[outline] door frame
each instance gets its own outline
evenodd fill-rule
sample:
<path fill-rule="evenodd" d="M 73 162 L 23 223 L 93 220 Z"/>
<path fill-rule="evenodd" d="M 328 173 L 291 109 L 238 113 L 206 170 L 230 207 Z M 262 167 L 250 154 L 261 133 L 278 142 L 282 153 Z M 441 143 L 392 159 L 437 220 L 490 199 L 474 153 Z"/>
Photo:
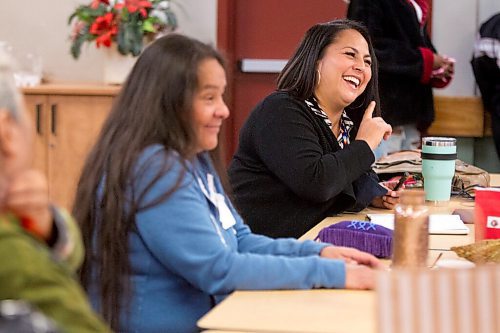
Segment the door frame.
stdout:
<path fill-rule="evenodd" d="M 234 112 L 234 102 L 233 98 L 234 94 L 234 70 L 236 70 L 236 60 L 234 51 L 235 47 L 235 36 L 236 32 L 234 28 L 235 26 L 235 0 L 217 0 L 217 48 L 224 56 L 226 60 L 226 65 L 227 85 L 225 93 L 225 100 L 230 112 Z M 230 116 L 224 123 L 220 141 L 223 146 L 221 150 L 224 159 L 228 164 L 232 157 L 226 152 L 231 152 L 235 150 L 234 143 L 235 141 L 234 118 Z"/>

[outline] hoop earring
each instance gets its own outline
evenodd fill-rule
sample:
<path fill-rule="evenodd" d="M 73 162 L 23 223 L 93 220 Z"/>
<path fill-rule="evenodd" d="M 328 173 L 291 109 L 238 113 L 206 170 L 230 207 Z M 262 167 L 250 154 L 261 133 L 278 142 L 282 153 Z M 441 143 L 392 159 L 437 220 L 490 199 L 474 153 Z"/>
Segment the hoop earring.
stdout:
<path fill-rule="evenodd" d="M 315 85 L 319 85 L 321 80 L 321 74 L 318 68 L 317 73 L 318 80 L 317 78 L 317 84 Z"/>

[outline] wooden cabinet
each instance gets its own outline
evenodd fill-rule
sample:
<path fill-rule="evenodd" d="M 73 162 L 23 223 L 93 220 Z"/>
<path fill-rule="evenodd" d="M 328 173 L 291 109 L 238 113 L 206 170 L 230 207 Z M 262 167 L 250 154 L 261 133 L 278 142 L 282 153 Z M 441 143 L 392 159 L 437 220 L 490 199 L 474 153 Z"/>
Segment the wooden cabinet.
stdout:
<path fill-rule="evenodd" d="M 80 173 L 89 151 L 92 147 L 111 108 L 113 99 L 119 91 L 119 87 L 87 85 L 42 85 L 38 87 L 24 89 L 25 100 L 27 109 L 32 118 L 36 133 L 34 166 L 47 174 L 49 185 L 49 194 L 52 201 L 65 208 L 71 209 Z"/>

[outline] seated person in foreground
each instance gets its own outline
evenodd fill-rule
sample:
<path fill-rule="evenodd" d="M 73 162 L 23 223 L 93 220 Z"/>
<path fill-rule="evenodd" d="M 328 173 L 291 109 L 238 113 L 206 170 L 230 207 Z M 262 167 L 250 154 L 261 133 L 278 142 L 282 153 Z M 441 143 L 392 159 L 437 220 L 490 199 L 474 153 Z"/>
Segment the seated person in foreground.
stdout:
<path fill-rule="evenodd" d="M 355 21 L 339 20 L 327 23 L 317 24 L 308 30 L 295 53 L 283 69 L 278 79 L 278 91 L 271 94 L 258 104 L 248 118 L 240 133 L 238 150 L 232 159 L 229 172 L 236 208 L 254 232 L 273 237 L 299 237 L 326 217 L 347 210 L 358 211 L 371 204 L 376 207 L 391 208 L 398 202 L 398 193 L 378 185 L 378 178 L 371 169 L 374 158 L 373 150 L 391 134 L 391 127 L 379 116 L 376 57 L 366 29 Z"/>
<path fill-rule="evenodd" d="M 155 41 L 142 52 L 123 87 L 84 168 L 77 191 L 75 216 L 81 224 L 84 241 L 88 249 L 81 277 L 92 298 L 93 303 L 115 330 L 122 332 L 197 332 L 196 321 L 213 307 L 219 299 L 236 290 L 331 288 L 349 288 L 364 289 L 373 287 L 375 267 L 380 267 L 380 261 L 371 255 L 354 249 L 338 247 L 312 241 L 276 240 L 253 234 L 236 212 L 225 193 L 208 152 L 216 148 L 221 123 L 230 115 L 222 97 L 226 86 L 226 75 L 221 56 L 209 46 L 185 36 L 170 34 Z"/>
<path fill-rule="evenodd" d="M 83 258 L 83 248 L 77 225 L 66 212 L 56 208 L 49 203 L 47 181 L 43 174 L 30 168 L 33 152 L 34 132 L 20 94 L 16 89 L 10 59 L 0 52 L 0 240 L 0 300 L 23 300 L 36 308 L 53 321 L 62 332 L 110 332 L 92 310 L 81 287 L 74 278 L 72 274 L 79 266 Z"/>

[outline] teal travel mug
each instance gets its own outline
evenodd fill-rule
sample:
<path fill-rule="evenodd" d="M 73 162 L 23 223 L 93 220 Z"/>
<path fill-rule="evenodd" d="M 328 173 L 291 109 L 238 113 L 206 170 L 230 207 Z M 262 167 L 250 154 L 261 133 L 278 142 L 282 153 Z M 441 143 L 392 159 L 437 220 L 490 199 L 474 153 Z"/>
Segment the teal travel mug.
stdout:
<path fill-rule="evenodd" d="M 422 172 L 424 180 L 425 199 L 429 201 L 449 201 L 451 193 L 451 185 L 455 170 L 455 161 L 457 157 L 456 150 L 456 139 L 444 137 L 424 137 L 422 140 Z"/>

